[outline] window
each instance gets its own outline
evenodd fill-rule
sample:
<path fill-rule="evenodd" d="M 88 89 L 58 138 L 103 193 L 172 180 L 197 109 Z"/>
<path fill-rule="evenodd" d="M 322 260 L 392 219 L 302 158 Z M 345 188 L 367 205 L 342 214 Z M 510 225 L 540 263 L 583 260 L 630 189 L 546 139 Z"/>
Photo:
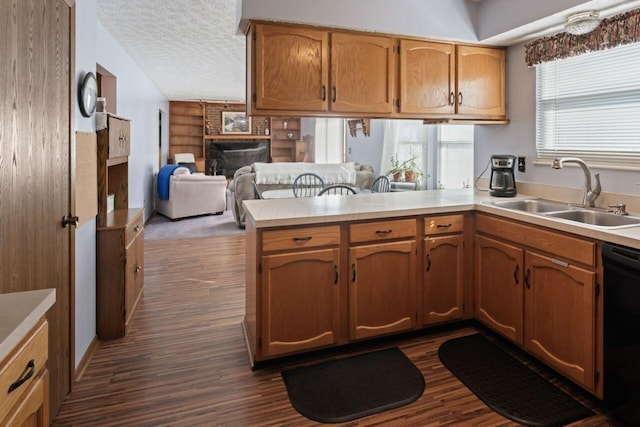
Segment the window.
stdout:
<path fill-rule="evenodd" d="M 473 180 L 473 155 L 474 125 L 442 125 L 438 127 L 438 155 L 439 159 L 438 176 L 438 188 L 463 188 L 470 187 Z"/>
<path fill-rule="evenodd" d="M 420 188 L 461 188 L 469 186 L 473 180 L 473 147 L 474 125 L 424 125 L 420 120 L 386 120 L 385 125 L 385 131 L 381 171 L 387 171 L 391 165 L 389 161 L 392 155 L 402 161 L 406 160 L 414 156 L 424 175 L 420 181 Z"/>
<path fill-rule="evenodd" d="M 594 165 L 624 168 L 637 168 L 640 157 L 640 65 L 640 44 L 634 44 L 537 65 L 536 70 L 536 150 L 539 159 L 550 160 L 559 156 L 578 156 Z"/>

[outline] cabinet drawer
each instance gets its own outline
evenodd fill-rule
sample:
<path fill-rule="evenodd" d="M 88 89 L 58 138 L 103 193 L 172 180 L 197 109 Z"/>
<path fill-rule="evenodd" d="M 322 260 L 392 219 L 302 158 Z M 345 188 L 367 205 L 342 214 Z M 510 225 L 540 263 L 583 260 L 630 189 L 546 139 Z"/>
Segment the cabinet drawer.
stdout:
<path fill-rule="evenodd" d="M 350 225 L 349 230 L 350 230 L 349 243 L 355 243 L 373 241 L 381 241 L 400 238 L 416 238 L 416 221 L 413 219 L 407 219 L 405 220 L 399 220 L 383 221 Z"/>
<path fill-rule="evenodd" d="M 143 230 L 144 226 L 143 215 L 139 214 L 127 225 L 126 230 L 126 246 L 128 246 L 135 237 Z"/>
<path fill-rule="evenodd" d="M 426 217 L 424 220 L 424 232 L 426 236 L 448 233 L 459 232 L 463 232 L 463 215 L 448 215 L 444 216 L 440 216 Z"/>
<path fill-rule="evenodd" d="M 18 351 L 8 358 L 0 367 L 0 420 L 5 419 L 10 411 L 38 377 L 39 373 L 45 369 L 46 363 L 48 356 L 48 325 L 46 321 L 42 321 L 34 330 L 31 335 Z M 29 372 L 32 376 L 14 390 L 9 392 L 10 386 L 25 377 Z M 33 359 L 33 368 L 29 363 Z"/>
<path fill-rule="evenodd" d="M 307 228 L 266 231 L 263 234 L 263 241 L 262 248 L 264 252 L 282 250 L 300 249 L 333 245 L 339 245 L 340 241 L 340 228 L 337 226 L 311 227 Z"/>
<path fill-rule="evenodd" d="M 130 123 L 129 121 L 110 116 L 108 119 L 109 139 L 108 158 L 110 159 L 128 156 L 130 153 Z"/>
<path fill-rule="evenodd" d="M 552 231 L 479 214 L 476 217 L 476 230 L 488 234 L 510 241 L 556 255 L 562 260 L 568 260 L 578 262 L 590 266 L 596 266 L 596 247 L 594 242 L 570 236 L 557 231 Z"/>

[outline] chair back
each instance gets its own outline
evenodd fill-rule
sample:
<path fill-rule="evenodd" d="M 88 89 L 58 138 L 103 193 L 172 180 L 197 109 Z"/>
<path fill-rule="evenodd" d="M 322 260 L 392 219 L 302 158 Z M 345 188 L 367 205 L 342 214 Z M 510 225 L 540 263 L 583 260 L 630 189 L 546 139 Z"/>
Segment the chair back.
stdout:
<path fill-rule="evenodd" d="M 295 197 L 313 197 L 319 194 L 319 193 L 325 186 L 323 179 L 318 175 L 314 173 L 303 173 L 296 177 L 293 183 L 293 192 Z"/>
<path fill-rule="evenodd" d="M 253 192 L 254 194 L 254 199 L 258 200 L 259 199 L 263 199 L 262 195 L 255 181 L 252 181 Z"/>
<path fill-rule="evenodd" d="M 384 176 L 378 176 L 374 181 L 370 189 L 371 193 L 379 193 L 390 192 L 391 190 L 391 185 L 389 180 L 388 177 Z"/>
<path fill-rule="evenodd" d="M 319 192 L 317 196 L 332 195 L 353 195 L 357 193 L 354 188 L 348 185 L 344 184 L 334 184 L 326 187 Z"/>

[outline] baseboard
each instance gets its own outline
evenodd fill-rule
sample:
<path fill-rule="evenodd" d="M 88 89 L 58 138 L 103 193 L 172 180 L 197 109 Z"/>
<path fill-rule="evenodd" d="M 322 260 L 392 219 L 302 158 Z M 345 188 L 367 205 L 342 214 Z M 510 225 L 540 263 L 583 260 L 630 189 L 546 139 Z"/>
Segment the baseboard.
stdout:
<path fill-rule="evenodd" d="M 95 352 L 99 346 L 99 341 L 95 335 L 83 357 L 75 370 L 75 374 L 74 383 L 80 380 L 89 364 Z"/>

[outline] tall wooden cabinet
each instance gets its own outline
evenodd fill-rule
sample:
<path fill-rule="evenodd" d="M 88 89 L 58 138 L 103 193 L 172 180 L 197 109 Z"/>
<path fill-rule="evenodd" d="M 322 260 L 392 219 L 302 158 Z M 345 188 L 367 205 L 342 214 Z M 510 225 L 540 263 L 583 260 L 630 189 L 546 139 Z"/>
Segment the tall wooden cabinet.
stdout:
<path fill-rule="evenodd" d="M 98 194 L 97 245 L 96 322 L 97 334 L 100 339 L 118 338 L 125 335 L 143 288 L 143 236 L 144 220 L 142 208 L 129 208 L 128 199 L 128 157 L 130 150 L 130 121 L 107 113 L 99 113 L 95 116 L 98 139 Z M 110 194 L 114 195 L 114 209 L 111 213 L 107 211 L 107 199 Z"/>
<path fill-rule="evenodd" d="M 199 102 L 179 101 L 170 101 L 170 126 L 169 133 L 170 137 L 169 152 L 168 156 L 171 160 L 176 153 L 190 153 L 194 154 L 199 170 L 204 170 L 205 148 L 203 140 L 205 125 L 205 112 L 203 103 Z"/>
<path fill-rule="evenodd" d="M 477 318 L 491 328 L 499 332 L 585 388 L 601 396 L 603 387 L 597 380 L 602 362 L 602 350 L 597 343 L 596 333 L 600 300 L 598 296 L 596 282 L 596 249 L 595 242 L 484 215 L 477 215 L 476 257 L 477 275 Z"/>

